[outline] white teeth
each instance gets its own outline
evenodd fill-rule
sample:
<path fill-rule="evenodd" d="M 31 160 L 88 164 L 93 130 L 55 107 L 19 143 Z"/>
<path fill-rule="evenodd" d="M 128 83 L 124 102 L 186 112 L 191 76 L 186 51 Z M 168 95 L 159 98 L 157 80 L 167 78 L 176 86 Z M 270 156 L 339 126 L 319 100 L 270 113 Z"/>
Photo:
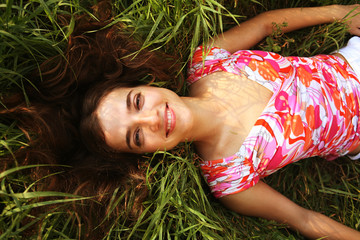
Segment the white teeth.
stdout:
<path fill-rule="evenodd" d="M 171 114 L 169 110 L 167 110 L 167 120 L 168 118 L 167 126 L 167 131 L 169 131 L 171 126 L 171 121 L 172 119 Z"/>

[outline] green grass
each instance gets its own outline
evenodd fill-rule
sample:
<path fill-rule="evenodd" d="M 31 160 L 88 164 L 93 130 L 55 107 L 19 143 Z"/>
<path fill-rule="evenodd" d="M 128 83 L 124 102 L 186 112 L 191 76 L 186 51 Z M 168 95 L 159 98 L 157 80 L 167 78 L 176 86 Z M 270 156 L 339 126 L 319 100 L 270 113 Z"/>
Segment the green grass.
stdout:
<path fill-rule="evenodd" d="M 200 174 L 198 167 L 199 162 L 190 145 L 185 144 L 169 153 L 158 153 L 154 155 L 148 155 L 149 166 L 147 172 L 149 196 L 143 204 L 145 209 L 138 221 L 132 222 L 121 216 L 110 223 L 103 221 L 108 231 L 104 233 L 103 239 L 303 239 L 303 237 L 277 223 L 256 218 L 241 216 L 225 209 L 210 193 Z M 127 30 L 133 32 L 132 36 L 144 43 L 143 47 L 162 51 L 179 56 L 179 61 L 184 70 L 192 51 L 201 41 L 207 41 L 209 37 L 263 11 L 287 7 L 324 5 L 334 3 L 350 4 L 357 1 L 314 0 L 302 2 L 293 0 L 276 1 L 272 0 L 241 0 L 227 1 L 201 0 L 194 1 L 182 0 L 167 1 L 163 0 L 136 1 L 114 0 L 114 23 L 121 22 Z M 57 15 L 91 13 L 92 1 L 52 0 L 1 0 L 0 8 L 0 97 L 6 96 L 9 92 L 22 91 L 25 96 L 24 82 L 29 81 L 27 77 L 42 62 L 48 58 L 62 52 L 74 26 L 72 20 L 69 26 L 60 26 Z M 27 170 L 16 165 L 15 160 L 13 167 L 0 174 L 0 239 L 84 239 L 82 221 L 74 212 L 68 210 L 72 204 L 86 204 L 85 198 L 67 193 L 43 192 L 39 187 L 44 180 L 32 181 Z M 321 212 L 353 228 L 360 230 L 360 194 L 359 189 L 360 162 L 354 162 L 344 158 L 331 162 L 320 159 L 312 158 L 293 164 L 266 178 L 267 183 L 301 206 Z M 286 55 L 296 55 L 307 56 L 319 53 L 328 53 L 343 45 L 348 37 L 342 23 L 335 23 L 324 26 L 317 26 L 287 34 L 274 34 L 260 43 L 256 49 L 276 51 Z M 9 155 L 17 149 L 27 146 L 27 138 L 15 127 L 15 123 L 1 118 L 0 127 L 0 157 Z M 109 209 L 115 209 L 115 205 L 123 203 L 124 195 L 114 194 Z M 179 94 L 186 94 L 185 87 Z M 30 166 L 40 168 L 43 166 Z"/>

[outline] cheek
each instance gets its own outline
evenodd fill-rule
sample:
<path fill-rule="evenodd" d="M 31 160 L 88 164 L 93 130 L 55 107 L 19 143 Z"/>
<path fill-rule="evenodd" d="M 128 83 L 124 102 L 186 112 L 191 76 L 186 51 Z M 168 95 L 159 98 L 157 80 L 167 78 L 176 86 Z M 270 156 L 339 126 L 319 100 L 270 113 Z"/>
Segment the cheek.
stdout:
<path fill-rule="evenodd" d="M 147 134 L 145 142 L 144 150 L 147 152 L 154 152 L 158 150 L 162 150 L 166 147 L 164 139 L 160 138 L 161 137 L 154 135 L 156 134 Z"/>
<path fill-rule="evenodd" d="M 153 104 L 158 104 L 156 103 L 161 102 L 167 97 L 165 96 L 164 95 L 157 92 L 153 92 L 146 94 L 145 92 L 144 95 L 146 98 L 146 99 L 149 103 L 151 102 Z"/>
<path fill-rule="evenodd" d="M 175 147 L 179 142 L 175 141 L 166 141 L 163 139 L 158 138 L 154 138 L 152 139 L 148 139 L 150 140 L 146 142 L 146 145 L 144 149 L 145 152 L 155 152 L 159 150 L 160 151 L 169 150 Z"/>
<path fill-rule="evenodd" d="M 161 145 L 162 144 L 158 144 L 154 141 L 150 141 L 152 142 L 149 142 L 145 148 L 145 151 L 148 152 L 154 152 L 158 150 L 162 150 L 163 149 Z"/>

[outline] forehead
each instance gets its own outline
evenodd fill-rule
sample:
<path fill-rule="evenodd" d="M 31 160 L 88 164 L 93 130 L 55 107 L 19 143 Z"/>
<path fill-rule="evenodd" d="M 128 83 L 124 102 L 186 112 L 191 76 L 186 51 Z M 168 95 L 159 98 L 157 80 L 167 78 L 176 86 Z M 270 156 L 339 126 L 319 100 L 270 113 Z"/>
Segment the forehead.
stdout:
<path fill-rule="evenodd" d="M 121 112 L 125 110 L 126 110 L 126 100 L 127 96 L 131 90 L 128 88 L 118 88 L 113 90 L 107 94 L 101 99 L 98 107 L 96 112 L 97 116 L 99 119 L 101 124 L 107 122 L 102 120 L 109 120 L 118 122 L 116 118 L 113 116 L 118 115 L 119 110 Z M 105 124 L 100 126 L 105 127 Z"/>
<path fill-rule="evenodd" d="M 126 143 L 125 139 L 127 127 L 128 118 L 127 103 L 127 96 L 131 90 L 130 88 L 117 88 L 112 91 L 106 95 L 102 98 L 95 114 L 96 114 L 99 121 L 100 126 L 103 131 L 105 138 L 107 144 L 111 147 L 118 149 L 126 149 Z"/>

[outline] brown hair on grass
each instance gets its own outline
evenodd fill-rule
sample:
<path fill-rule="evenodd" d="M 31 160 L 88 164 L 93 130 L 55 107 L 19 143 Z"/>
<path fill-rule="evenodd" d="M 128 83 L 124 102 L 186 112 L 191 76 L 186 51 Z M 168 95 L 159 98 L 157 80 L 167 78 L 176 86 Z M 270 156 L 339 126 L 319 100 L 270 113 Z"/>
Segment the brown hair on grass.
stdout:
<path fill-rule="evenodd" d="M 122 84 L 130 87 L 145 83 L 141 80 L 149 76 L 155 81 L 166 81 L 175 79 L 176 67 L 172 58 L 164 54 L 143 50 L 139 51 L 141 45 L 123 32 L 120 25 L 105 28 L 112 21 L 111 4 L 107 1 L 102 1 L 93 7 L 94 15 L 98 17 L 99 21 L 93 19 L 86 15 L 78 16 L 76 22 L 76 26 L 70 37 L 64 56 L 59 55 L 51 58 L 42 64 L 40 68 L 40 75 L 34 73 L 31 77 L 38 90 L 29 85 L 25 88 L 30 101 L 30 106 L 26 105 L 25 100 L 21 93 L 11 95 L 2 100 L 8 109 L 0 109 L 0 118 L 8 123 L 15 120 L 19 129 L 23 132 L 28 139 L 29 147 L 21 148 L 14 152 L 17 161 L 20 165 L 37 164 L 41 163 L 55 165 L 51 167 L 32 168 L 28 174 L 35 180 L 56 172 L 63 172 L 42 180 L 36 189 L 60 191 L 86 196 L 95 196 L 82 204 L 74 204 L 70 212 L 79 217 L 85 225 L 83 232 L 86 239 L 100 239 L 114 220 L 123 215 L 124 219 L 135 219 L 142 213 L 142 203 L 147 195 L 146 181 L 143 170 L 143 162 L 141 156 L 130 154 L 104 154 L 94 150 L 94 146 L 86 146 L 81 139 L 79 131 L 83 99 L 86 92 L 95 85 Z M 122 189 L 117 193 L 118 198 L 125 191 L 125 197 L 121 204 L 117 205 L 112 214 L 101 226 L 93 230 L 105 217 L 107 213 L 110 199 L 117 188 Z M 13 157 L 9 156 L 1 160 L 2 170 L 12 165 Z M 59 20 L 66 24 L 67 16 L 59 16 Z M 130 201 L 135 205 L 129 208 Z M 129 196 L 136 196 L 131 201 Z M 59 165 L 66 165 L 71 167 L 64 167 Z M 92 101 L 91 97 L 86 100 Z"/>

